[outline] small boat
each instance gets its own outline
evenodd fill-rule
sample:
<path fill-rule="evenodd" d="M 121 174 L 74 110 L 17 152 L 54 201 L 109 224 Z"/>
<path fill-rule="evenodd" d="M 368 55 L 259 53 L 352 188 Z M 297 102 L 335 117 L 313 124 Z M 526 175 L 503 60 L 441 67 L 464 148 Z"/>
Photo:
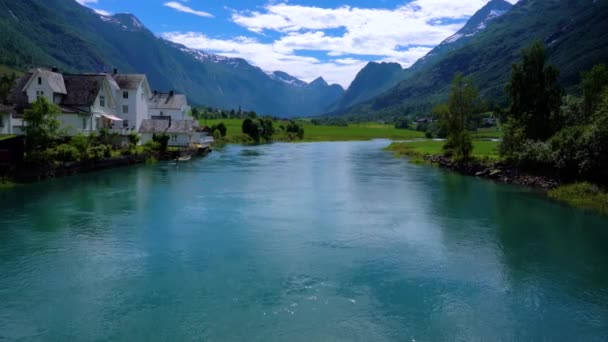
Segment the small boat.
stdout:
<path fill-rule="evenodd" d="M 186 162 L 191 160 L 191 156 L 189 155 L 184 155 L 186 156 L 181 156 L 177 158 L 177 162 Z"/>

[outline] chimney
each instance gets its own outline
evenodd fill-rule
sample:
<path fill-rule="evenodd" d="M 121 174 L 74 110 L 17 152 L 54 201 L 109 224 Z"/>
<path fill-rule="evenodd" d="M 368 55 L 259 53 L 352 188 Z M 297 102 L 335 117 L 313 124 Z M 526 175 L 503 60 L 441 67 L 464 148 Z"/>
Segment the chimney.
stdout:
<path fill-rule="evenodd" d="M 173 97 L 174 96 L 174 92 L 172 89 L 169 93 L 169 97 Z"/>
<path fill-rule="evenodd" d="M 169 123 L 168 127 L 171 127 L 172 122 L 172 118 L 173 117 L 169 116 Z"/>
<path fill-rule="evenodd" d="M 56 66 L 53 66 L 51 70 L 51 71 L 56 73 L 60 71 L 59 70 Z"/>
<path fill-rule="evenodd" d="M 153 94 L 156 95 L 157 95 L 158 91 L 157 93 L 157 90 L 153 90 Z"/>

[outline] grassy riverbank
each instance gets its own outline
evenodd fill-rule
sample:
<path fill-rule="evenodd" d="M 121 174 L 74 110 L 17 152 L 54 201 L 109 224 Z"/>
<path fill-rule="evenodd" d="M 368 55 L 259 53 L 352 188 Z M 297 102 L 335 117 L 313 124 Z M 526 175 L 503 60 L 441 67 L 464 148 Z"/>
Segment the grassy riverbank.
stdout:
<path fill-rule="evenodd" d="M 430 140 L 420 140 L 422 141 L 406 142 L 394 142 L 385 149 L 392 152 L 399 156 L 405 156 L 413 158 L 414 161 L 422 161 L 423 156 L 434 155 L 442 155 L 444 141 Z M 481 140 L 473 140 L 473 150 L 472 154 L 473 158 L 483 161 L 495 161 L 499 160 L 498 147 L 499 142 L 495 141 Z"/>
<path fill-rule="evenodd" d="M 548 192 L 549 197 L 569 204 L 576 207 L 584 209 L 597 211 L 602 213 L 608 215 L 608 191 L 592 184 L 584 182 L 585 183 L 579 183 L 564 185 Z"/>
<path fill-rule="evenodd" d="M 339 126 L 317 125 L 302 121 L 304 129 L 304 138 L 296 141 L 309 142 L 336 141 L 362 141 L 376 139 L 406 140 L 411 139 L 424 138 L 424 133 L 412 130 L 397 129 L 391 124 L 367 123 L 351 124 L 345 127 Z M 202 119 L 200 124 L 210 126 L 219 124 L 221 121 L 226 125 L 227 131 L 225 139 L 227 143 L 239 143 L 248 142 L 250 139 L 242 133 L 242 119 L 220 119 L 206 120 Z M 273 140 L 278 141 L 285 141 L 286 136 L 280 133 L 279 127 L 285 123 L 278 121 L 274 121 L 273 125 L 277 133 L 273 136 Z"/>

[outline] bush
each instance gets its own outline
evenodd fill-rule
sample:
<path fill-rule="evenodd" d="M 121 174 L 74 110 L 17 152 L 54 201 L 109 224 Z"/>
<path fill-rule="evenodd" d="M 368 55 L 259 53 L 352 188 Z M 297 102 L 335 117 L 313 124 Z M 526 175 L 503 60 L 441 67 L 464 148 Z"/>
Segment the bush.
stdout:
<path fill-rule="evenodd" d="M 164 134 L 156 135 L 157 134 L 153 135 L 153 141 L 157 142 L 159 144 L 158 149 L 159 152 L 164 153 L 167 151 L 168 145 L 170 138 L 168 135 Z"/>
<path fill-rule="evenodd" d="M 58 161 L 67 162 L 77 161 L 79 157 L 79 152 L 73 145 L 67 144 L 61 144 L 54 148 L 51 152 L 54 159 Z"/>
<path fill-rule="evenodd" d="M 397 118 L 395 121 L 394 127 L 397 129 L 408 129 L 410 125 L 410 123 L 408 119 L 404 117 L 400 118 Z"/>
<path fill-rule="evenodd" d="M 160 143 L 156 141 L 149 141 L 143 145 L 144 149 L 144 152 L 150 154 L 160 151 L 161 147 Z"/>
<path fill-rule="evenodd" d="M 140 135 L 134 132 L 130 133 L 132 134 L 129 134 L 128 138 L 130 146 L 133 147 L 137 146 L 140 140 Z"/>
<path fill-rule="evenodd" d="M 108 150 L 107 146 L 103 145 L 100 145 L 89 148 L 88 153 L 88 158 L 89 160 L 98 161 L 103 159 L 106 154 L 107 148 Z"/>
<path fill-rule="evenodd" d="M 581 144 L 581 140 L 587 128 L 582 126 L 576 126 L 563 129 L 551 138 L 549 141 L 552 163 L 558 171 L 561 177 L 568 179 L 575 179 L 581 172 L 580 165 L 585 154 L 585 147 Z"/>

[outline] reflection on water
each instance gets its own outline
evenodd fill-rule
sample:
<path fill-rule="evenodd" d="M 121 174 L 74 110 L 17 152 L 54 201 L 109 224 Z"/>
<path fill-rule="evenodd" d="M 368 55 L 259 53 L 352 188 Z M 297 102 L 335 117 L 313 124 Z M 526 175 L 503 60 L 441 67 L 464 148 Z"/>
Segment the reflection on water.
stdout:
<path fill-rule="evenodd" d="M 87 340 L 370 340 L 601 340 L 608 335 L 608 229 L 608 219 L 557 204 L 527 190 L 448 173 L 432 167 L 410 164 L 381 150 L 388 142 L 363 142 L 228 146 L 206 158 L 178 165 L 166 163 L 100 172 L 19 187 L 0 194 L 0 339 Z"/>

